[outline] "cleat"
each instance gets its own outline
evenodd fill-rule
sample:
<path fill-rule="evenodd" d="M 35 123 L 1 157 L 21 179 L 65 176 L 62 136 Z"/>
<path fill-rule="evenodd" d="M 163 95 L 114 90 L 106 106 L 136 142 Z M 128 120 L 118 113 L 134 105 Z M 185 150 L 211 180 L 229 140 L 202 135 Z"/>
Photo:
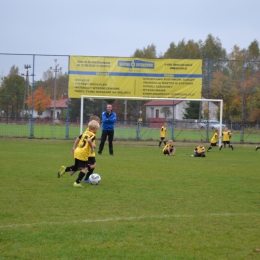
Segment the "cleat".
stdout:
<path fill-rule="evenodd" d="M 60 171 L 58 173 L 58 178 L 59 178 L 65 173 L 66 167 L 65 166 L 61 166 Z"/>
<path fill-rule="evenodd" d="M 90 180 L 88 179 L 84 179 L 83 182 L 86 183 L 90 183 Z"/>
<path fill-rule="evenodd" d="M 98 151 L 98 154 L 101 155 L 101 153 L 102 152 Z"/>
<path fill-rule="evenodd" d="M 256 145 L 255 151 L 259 150 L 258 149 L 258 147 Z"/>
<path fill-rule="evenodd" d="M 72 176 L 75 172 L 76 174 L 76 171 L 70 171 L 70 175 Z"/>
<path fill-rule="evenodd" d="M 83 187 L 80 183 L 74 182 L 73 186 L 76 187 L 83 188 Z"/>

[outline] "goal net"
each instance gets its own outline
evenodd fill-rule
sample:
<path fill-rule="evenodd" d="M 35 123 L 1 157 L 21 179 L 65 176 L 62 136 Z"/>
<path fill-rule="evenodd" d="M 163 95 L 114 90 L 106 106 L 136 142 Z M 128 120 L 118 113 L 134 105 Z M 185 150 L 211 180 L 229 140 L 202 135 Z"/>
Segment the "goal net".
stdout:
<path fill-rule="evenodd" d="M 135 125 L 133 126 L 136 136 L 129 139 L 134 139 L 138 141 L 143 140 L 158 140 L 158 129 L 162 124 L 162 122 L 166 122 L 168 125 L 170 130 L 167 138 L 176 140 L 176 136 L 188 129 L 188 132 L 197 131 L 201 132 L 206 134 L 206 137 L 201 135 L 199 140 L 209 141 L 209 137 L 208 135 L 210 130 L 214 130 L 209 125 L 209 120 L 202 120 L 206 123 L 202 124 L 198 119 L 192 121 L 192 127 L 187 126 L 187 122 L 184 127 L 175 127 L 178 120 L 175 116 L 178 111 L 174 111 L 175 103 L 184 101 L 185 103 L 194 101 L 197 102 L 201 102 L 201 104 L 206 104 L 207 110 L 209 110 L 209 103 L 214 104 L 217 108 L 219 116 L 217 117 L 215 113 L 215 118 L 219 119 L 219 125 L 222 126 L 223 104 L 223 100 L 219 99 L 192 99 L 170 98 L 165 99 L 153 98 L 147 98 L 108 96 L 98 96 L 82 95 L 81 98 L 80 121 L 80 133 L 83 133 L 84 129 L 84 118 L 86 118 L 86 115 L 84 115 L 84 104 L 90 100 L 105 100 L 109 99 L 114 100 L 118 100 L 122 102 L 126 105 L 128 100 L 128 102 L 139 101 L 148 101 L 146 102 L 153 101 L 158 102 L 169 101 L 173 104 L 169 108 L 169 112 L 172 108 L 171 117 L 154 115 L 144 113 L 139 115 L 137 120 L 135 120 Z M 126 121 L 124 124 L 116 125 L 117 132 L 122 131 L 126 131 Z M 152 124 L 150 119 L 157 119 L 156 124 Z M 222 127 L 219 127 L 219 136 L 223 135 L 222 134 Z M 192 141 L 187 137 L 183 138 L 188 141 Z M 124 136 L 123 140 L 128 138 Z M 194 141 L 198 141 L 195 137 Z M 191 121 L 192 120 L 188 120 L 190 124 Z M 177 110 L 181 108 L 175 108 Z M 219 144 L 221 141 L 219 138 Z M 166 109 L 168 107 L 165 105 Z M 146 122 L 150 122 L 149 124 Z M 141 130 L 143 131 L 141 134 Z"/>

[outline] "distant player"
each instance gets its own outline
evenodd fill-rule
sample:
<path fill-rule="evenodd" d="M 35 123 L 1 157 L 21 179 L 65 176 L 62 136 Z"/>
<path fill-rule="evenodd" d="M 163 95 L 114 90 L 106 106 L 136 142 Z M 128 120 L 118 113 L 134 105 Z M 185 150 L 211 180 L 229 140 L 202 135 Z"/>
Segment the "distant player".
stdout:
<path fill-rule="evenodd" d="M 233 150 L 234 150 L 233 144 L 232 146 L 230 139 L 231 140 L 232 133 L 231 130 L 230 130 L 226 127 L 225 127 L 223 132 L 222 135 L 222 143 L 219 149 L 220 151 L 224 145 L 224 148 L 226 148 L 226 145 Z"/>
<path fill-rule="evenodd" d="M 212 137 L 210 141 L 210 143 L 211 141 L 210 146 L 207 150 L 208 153 L 212 148 L 212 147 L 217 146 L 217 142 L 219 138 L 219 131 L 217 128 L 216 130 Z"/>
<path fill-rule="evenodd" d="M 166 124 L 165 122 L 161 128 L 160 132 L 160 136 L 159 147 L 160 147 L 163 141 L 164 145 L 166 145 L 166 139 L 165 141 L 166 135 Z"/>
<path fill-rule="evenodd" d="M 170 157 L 170 155 L 174 156 L 176 149 L 173 144 L 173 141 L 171 140 L 169 140 L 167 144 L 164 146 L 163 151 L 164 155 L 169 155 Z"/>
<path fill-rule="evenodd" d="M 192 156 L 197 157 L 206 157 L 205 152 L 205 148 L 201 142 L 200 142 L 198 146 L 194 149 L 194 155 Z"/>

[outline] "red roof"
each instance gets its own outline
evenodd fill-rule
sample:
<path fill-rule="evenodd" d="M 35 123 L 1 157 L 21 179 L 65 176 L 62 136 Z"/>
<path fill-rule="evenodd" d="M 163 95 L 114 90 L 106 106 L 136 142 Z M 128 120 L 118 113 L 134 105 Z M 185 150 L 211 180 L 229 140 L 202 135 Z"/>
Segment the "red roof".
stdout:
<path fill-rule="evenodd" d="M 56 100 L 56 108 L 66 108 L 67 106 L 66 101 L 67 103 L 67 99 L 63 99 L 59 100 Z M 50 108 L 54 108 L 54 100 L 52 100 L 51 103 Z"/>
<path fill-rule="evenodd" d="M 174 104 L 175 105 L 183 101 L 181 100 L 173 100 L 175 101 L 171 100 L 153 100 L 149 102 L 144 104 L 146 106 L 170 106 Z"/>

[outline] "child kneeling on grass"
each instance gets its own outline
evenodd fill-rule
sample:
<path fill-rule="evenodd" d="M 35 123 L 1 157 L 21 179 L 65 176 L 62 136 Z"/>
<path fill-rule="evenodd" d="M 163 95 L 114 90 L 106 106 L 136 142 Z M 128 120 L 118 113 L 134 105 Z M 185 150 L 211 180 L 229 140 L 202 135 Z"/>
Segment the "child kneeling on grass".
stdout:
<path fill-rule="evenodd" d="M 164 146 L 163 151 L 164 155 L 170 155 L 174 156 L 176 149 L 173 144 L 173 141 L 171 140 L 169 140 L 167 144 Z"/>
<path fill-rule="evenodd" d="M 205 153 L 205 149 L 202 143 L 198 143 L 200 144 L 194 149 L 194 155 L 192 156 L 197 157 L 206 157 Z"/>

